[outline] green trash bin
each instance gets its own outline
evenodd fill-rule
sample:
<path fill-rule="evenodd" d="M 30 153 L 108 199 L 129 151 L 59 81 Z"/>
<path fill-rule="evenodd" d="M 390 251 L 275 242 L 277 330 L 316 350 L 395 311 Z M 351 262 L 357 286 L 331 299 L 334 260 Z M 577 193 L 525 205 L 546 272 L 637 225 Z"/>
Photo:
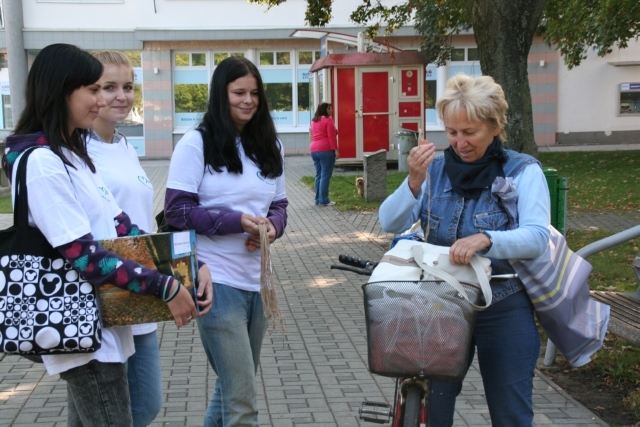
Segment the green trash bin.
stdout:
<path fill-rule="evenodd" d="M 550 195 L 551 225 L 564 235 L 566 234 L 566 211 L 567 203 L 568 179 L 558 177 L 558 172 L 556 169 L 543 167 L 543 172 L 547 181 Z"/>

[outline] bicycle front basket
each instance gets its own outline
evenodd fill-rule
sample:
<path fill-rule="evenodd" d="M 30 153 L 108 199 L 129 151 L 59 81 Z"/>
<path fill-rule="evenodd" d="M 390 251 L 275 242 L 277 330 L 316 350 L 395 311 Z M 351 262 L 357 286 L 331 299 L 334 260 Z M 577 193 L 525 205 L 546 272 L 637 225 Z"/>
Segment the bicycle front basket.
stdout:
<path fill-rule="evenodd" d="M 363 285 L 363 291 L 367 332 L 369 371 L 373 373 L 391 377 L 424 375 L 429 378 L 441 381 L 461 381 L 466 372 L 472 334 L 476 313 L 465 299 L 448 283 L 437 281 L 422 281 L 420 282 L 376 282 Z M 473 303 L 478 303 L 481 293 L 477 286 L 462 284 Z"/>

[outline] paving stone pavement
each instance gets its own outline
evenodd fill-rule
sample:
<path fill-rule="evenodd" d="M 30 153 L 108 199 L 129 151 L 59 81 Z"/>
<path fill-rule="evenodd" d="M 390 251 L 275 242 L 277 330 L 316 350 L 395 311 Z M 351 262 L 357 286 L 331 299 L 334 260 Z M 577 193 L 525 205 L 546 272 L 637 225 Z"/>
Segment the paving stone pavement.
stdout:
<path fill-rule="evenodd" d="M 367 369 L 366 336 L 361 288 L 365 278 L 329 269 L 340 253 L 356 255 L 362 258 L 375 260 L 380 258 L 392 236 L 381 231 L 375 214 L 359 213 L 342 213 L 331 207 L 314 206 L 312 192 L 300 183 L 301 175 L 313 175 L 312 162 L 308 156 L 286 157 L 287 195 L 290 201 L 287 233 L 272 246 L 272 257 L 280 292 L 280 305 L 286 320 L 286 332 L 276 330 L 265 337 L 258 376 L 260 425 L 277 427 L 311 425 L 322 427 L 372 425 L 358 421 L 358 407 L 363 400 L 390 401 L 394 390 L 394 380 L 370 374 Z M 164 322 L 158 328 L 163 380 L 163 408 L 152 426 L 199 426 L 215 383 L 215 375 L 208 365 L 194 324 L 178 329 L 170 322 Z M 66 426 L 66 385 L 58 376 L 46 376 L 43 366 L 19 357 L 0 354 L 0 426 Z M 537 370 L 534 382 L 534 426 L 607 426 L 596 415 L 574 400 Z M 479 371 L 475 362 L 464 382 L 463 390 L 456 407 L 455 426 L 488 426 L 490 422 Z M 156 189 L 155 212 L 161 210 L 169 161 L 143 161 L 143 165 Z M 0 227 L 7 228 L 13 220 L 9 214 L 0 217 Z"/>

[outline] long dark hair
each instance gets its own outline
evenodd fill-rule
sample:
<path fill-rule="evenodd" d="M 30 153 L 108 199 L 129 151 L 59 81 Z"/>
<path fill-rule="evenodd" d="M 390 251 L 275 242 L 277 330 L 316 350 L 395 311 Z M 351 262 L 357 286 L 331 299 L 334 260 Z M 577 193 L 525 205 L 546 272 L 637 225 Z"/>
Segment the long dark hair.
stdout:
<path fill-rule="evenodd" d="M 255 65 L 244 57 L 229 57 L 221 62 L 216 68 L 212 77 L 207 111 L 198 127 L 202 135 L 204 150 L 205 168 L 210 167 L 217 172 L 221 172 L 224 166 L 228 172 L 243 173 L 242 163 L 236 145 L 236 139 L 238 132 L 231 118 L 227 85 L 241 77 L 252 75 L 256 78 L 258 91 L 258 103 L 257 110 L 252 118 L 243 128 L 239 136 L 246 156 L 254 162 L 260 169 L 263 176 L 273 178 L 281 176 L 284 168 L 274 123 L 269 111 L 263 83 L 258 70 Z"/>
<path fill-rule="evenodd" d="M 332 106 L 330 105 L 332 104 L 325 102 L 319 104 L 312 119 L 313 122 L 317 122 L 322 117 L 329 117 L 328 108 Z"/>
<path fill-rule="evenodd" d="M 13 134 L 19 135 L 44 132 L 48 139 L 52 151 L 60 157 L 65 164 L 74 167 L 61 151 L 63 146 L 79 157 L 95 172 L 95 167 L 88 154 L 84 141 L 88 131 L 84 129 L 76 129 L 69 133 L 70 110 L 68 103 L 68 99 L 74 91 L 81 87 L 95 84 L 100 78 L 103 72 L 103 65 L 89 53 L 75 46 L 66 44 L 53 44 L 46 47 L 37 55 L 29 72 L 26 87 L 26 106 L 16 126 Z"/>

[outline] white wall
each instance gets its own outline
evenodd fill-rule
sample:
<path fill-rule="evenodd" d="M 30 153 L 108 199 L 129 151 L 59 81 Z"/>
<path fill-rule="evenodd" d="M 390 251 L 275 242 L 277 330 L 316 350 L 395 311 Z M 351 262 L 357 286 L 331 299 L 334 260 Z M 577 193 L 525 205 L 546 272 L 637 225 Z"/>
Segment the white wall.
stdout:
<path fill-rule="evenodd" d="M 33 0 L 23 0 L 23 17 L 25 30 L 87 30 L 116 31 L 121 30 L 133 31 L 136 26 L 136 3 L 146 3 L 153 14 L 153 0 L 128 0 L 118 3 L 105 3 L 89 2 L 85 3 L 73 2 L 45 2 Z"/>
<path fill-rule="evenodd" d="M 269 10 L 265 7 L 247 3 L 246 0 L 155 0 L 155 11 L 154 0 L 124 0 L 120 2 L 101 3 L 97 1 L 87 0 L 83 3 L 76 0 L 45 1 L 23 0 L 24 23 L 27 30 L 101 30 L 170 29 L 176 30 L 189 29 L 195 30 L 206 29 L 228 29 L 305 28 L 305 21 L 306 0 L 288 0 L 283 4 Z M 349 19 L 351 12 L 360 4 L 362 0 L 336 0 L 333 4 L 333 16 L 329 28 L 356 26 Z M 392 4 L 401 2 L 401 0 L 384 0 L 383 3 Z"/>
<path fill-rule="evenodd" d="M 632 61 L 640 61 L 640 42 L 632 40 L 627 49 L 621 50 L 615 48 L 613 52 L 603 57 L 598 56 L 592 49 L 589 50 L 587 59 L 579 66 L 569 70 L 562 62 L 559 66 L 558 75 L 558 133 L 575 132 L 598 132 L 634 130 L 640 130 L 640 116 L 618 117 L 619 105 L 619 84 L 627 82 L 640 82 L 640 65 L 614 67 L 607 62 Z"/>

